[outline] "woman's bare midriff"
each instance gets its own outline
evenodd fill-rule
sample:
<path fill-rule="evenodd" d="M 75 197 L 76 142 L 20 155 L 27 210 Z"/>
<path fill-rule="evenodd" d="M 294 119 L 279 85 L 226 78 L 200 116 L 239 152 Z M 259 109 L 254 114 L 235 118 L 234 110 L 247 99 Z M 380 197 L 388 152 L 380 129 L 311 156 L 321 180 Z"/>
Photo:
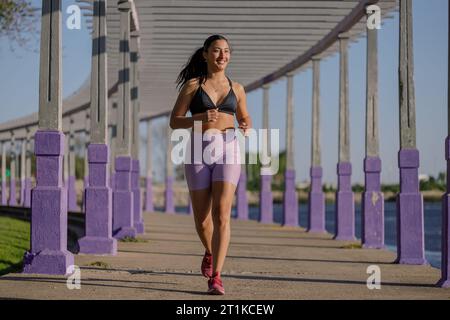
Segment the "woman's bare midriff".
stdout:
<path fill-rule="evenodd" d="M 216 129 L 222 132 L 225 132 L 227 128 L 228 129 L 233 129 L 235 128 L 234 121 L 235 117 L 233 115 L 219 111 L 218 114 L 218 118 L 215 122 L 211 122 L 205 123 L 202 126 L 202 133 L 209 129 Z"/>

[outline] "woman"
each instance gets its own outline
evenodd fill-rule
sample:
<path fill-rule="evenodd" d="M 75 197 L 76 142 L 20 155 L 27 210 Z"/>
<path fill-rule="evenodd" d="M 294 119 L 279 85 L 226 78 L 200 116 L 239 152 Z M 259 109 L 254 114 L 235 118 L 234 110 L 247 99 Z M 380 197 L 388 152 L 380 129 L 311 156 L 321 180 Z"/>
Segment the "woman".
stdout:
<path fill-rule="evenodd" d="M 225 74 L 226 67 L 230 61 L 231 51 L 228 40 L 220 35 L 213 35 L 206 39 L 203 46 L 194 53 L 185 67 L 178 76 L 177 83 L 181 90 L 171 114 L 170 125 L 171 129 L 192 128 L 195 121 L 201 121 L 202 135 L 213 130 L 219 134 L 214 135 L 214 141 L 210 137 L 203 141 L 201 149 L 202 153 L 207 146 L 215 145 L 219 148 L 223 147 L 222 152 L 217 153 L 222 157 L 222 163 L 216 160 L 211 163 L 193 161 L 185 164 L 185 173 L 191 199 L 197 233 L 205 248 L 201 269 L 202 274 L 208 278 L 208 293 L 221 295 L 225 293 L 220 275 L 228 248 L 230 237 L 230 221 L 232 202 L 240 174 L 240 159 L 239 146 L 235 137 L 231 142 L 226 138 L 225 131 L 231 129 L 235 129 L 234 123 L 235 116 L 245 136 L 251 127 L 251 120 L 247 111 L 245 90 L 242 85 L 229 79 Z M 224 161 L 226 153 L 231 153 L 234 162 Z M 186 117 L 187 110 L 191 112 L 192 117 Z"/>

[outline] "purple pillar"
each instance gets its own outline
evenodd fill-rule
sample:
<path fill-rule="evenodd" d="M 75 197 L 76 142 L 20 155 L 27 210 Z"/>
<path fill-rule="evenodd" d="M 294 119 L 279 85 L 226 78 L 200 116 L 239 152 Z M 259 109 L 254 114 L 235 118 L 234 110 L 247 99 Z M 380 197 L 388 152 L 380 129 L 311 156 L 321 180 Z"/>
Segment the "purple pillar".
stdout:
<path fill-rule="evenodd" d="M 355 219 L 354 196 L 351 187 L 351 183 L 352 165 L 348 162 L 342 162 L 337 165 L 338 183 L 338 190 L 336 193 L 336 223 L 335 240 L 339 240 L 352 241 L 356 240 L 355 235 Z"/>
<path fill-rule="evenodd" d="M 172 214 L 176 213 L 175 212 L 174 200 L 173 195 L 173 176 L 167 176 L 166 179 L 165 199 L 165 213 Z"/>
<path fill-rule="evenodd" d="M 86 212 L 86 200 L 85 193 L 86 195 L 86 190 L 89 184 L 89 177 L 87 176 L 85 176 L 83 180 L 83 184 L 82 201 L 82 211 L 85 212 Z M 109 175 L 107 176 L 109 177 Z M 109 179 L 111 178 L 107 178 Z M 108 182 L 109 184 L 109 181 Z"/>
<path fill-rule="evenodd" d="M 248 202 L 246 190 L 247 182 L 247 178 L 245 170 L 241 170 L 240 177 L 237 188 L 236 206 L 237 216 L 236 218 L 242 220 L 248 220 Z"/>
<path fill-rule="evenodd" d="M 25 181 L 24 197 L 24 201 L 23 206 L 27 208 L 30 208 L 31 206 L 31 189 L 32 187 L 31 178 L 26 178 Z"/>
<path fill-rule="evenodd" d="M 79 240 L 80 253 L 89 254 L 106 255 L 115 255 L 117 252 L 117 241 L 112 236 L 112 192 L 108 185 L 109 173 L 108 165 L 109 153 L 108 145 L 103 144 L 90 144 L 88 147 L 89 177 L 89 184 L 85 190 L 86 228 L 86 236 Z"/>
<path fill-rule="evenodd" d="M 145 211 L 148 212 L 152 212 L 154 211 L 153 200 L 152 180 L 152 178 L 150 176 L 146 178 L 146 182 L 145 203 Z"/>
<path fill-rule="evenodd" d="M 24 204 L 24 200 L 25 184 L 25 179 L 21 179 L 21 183 L 20 198 L 20 206 L 23 206 Z"/>
<path fill-rule="evenodd" d="M 133 195 L 134 217 L 134 226 L 138 234 L 144 234 L 144 225 L 142 216 L 141 197 L 139 178 L 140 174 L 140 165 L 139 160 L 132 159 L 132 189 Z"/>
<path fill-rule="evenodd" d="M 442 223 L 442 246 L 441 269 L 441 278 L 437 284 L 439 286 L 445 288 L 450 288 L 450 281 L 449 277 L 450 273 L 450 265 L 449 261 L 450 255 L 450 231 L 450 190 L 450 136 L 446 138 L 445 147 L 445 155 L 447 163 L 447 191 L 443 198 Z"/>
<path fill-rule="evenodd" d="M 6 206 L 7 204 L 7 188 L 6 177 L 2 177 L 1 186 L 1 205 Z"/>
<path fill-rule="evenodd" d="M 381 191 L 381 182 L 380 178 L 381 168 L 381 159 L 377 157 L 367 157 L 364 162 L 365 182 L 365 190 L 362 196 L 362 244 L 364 248 L 380 249 L 384 248 L 384 197 Z"/>
<path fill-rule="evenodd" d="M 419 189 L 418 173 L 419 163 L 419 151 L 416 149 L 401 149 L 399 152 L 400 184 L 400 193 L 397 198 L 397 258 L 396 263 L 402 264 L 421 265 L 428 263 L 424 257 L 424 233 L 423 210 L 423 199 Z"/>
<path fill-rule="evenodd" d="M 115 188 L 113 192 L 113 236 L 117 239 L 121 239 L 127 237 L 136 238 L 136 230 L 134 227 L 134 213 L 133 194 L 131 191 L 131 180 L 132 158 L 128 156 L 120 156 L 116 158 L 115 167 L 116 172 L 115 175 Z"/>
<path fill-rule="evenodd" d="M 64 146 L 65 140 L 64 133 L 57 131 L 52 131 L 38 130 L 35 135 L 36 173 L 37 186 L 32 191 L 31 226 L 31 251 L 25 253 L 24 262 L 24 273 L 54 274 L 65 275 L 69 266 L 73 265 L 74 261 L 73 255 L 67 251 L 67 194 L 62 179 Z"/>
<path fill-rule="evenodd" d="M 110 187 L 113 192 L 115 189 L 115 172 L 112 172 L 110 176 Z"/>
<path fill-rule="evenodd" d="M 260 175 L 261 186 L 260 193 L 260 217 L 259 222 L 266 224 L 273 224 L 273 195 L 271 189 L 272 175 Z"/>
<path fill-rule="evenodd" d="M 10 195 L 8 205 L 11 206 L 17 206 L 17 200 L 16 195 L 17 197 L 16 190 L 16 180 L 13 178 L 11 178 L 10 181 Z"/>
<path fill-rule="evenodd" d="M 311 167 L 310 171 L 311 181 L 311 189 L 309 194 L 308 209 L 309 215 L 308 228 L 308 232 L 315 233 L 326 233 L 325 222 L 325 196 L 322 189 L 322 180 L 323 172 L 322 167 L 316 166 L 318 167 Z"/>
<path fill-rule="evenodd" d="M 70 212 L 74 212 L 79 211 L 79 209 L 77 203 L 76 192 L 76 188 L 75 184 L 76 180 L 75 176 L 69 176 L 67 183 L 68 201 L 68 211 Z"/>
<path fill-rule="evenodd" d="M 292 226 L 296 227 L 299 226 L 298 199 L 295 183 L 295 170 L 287 169 L 285 172 L 285 190 L 283 196 L 283 226 Z"/>

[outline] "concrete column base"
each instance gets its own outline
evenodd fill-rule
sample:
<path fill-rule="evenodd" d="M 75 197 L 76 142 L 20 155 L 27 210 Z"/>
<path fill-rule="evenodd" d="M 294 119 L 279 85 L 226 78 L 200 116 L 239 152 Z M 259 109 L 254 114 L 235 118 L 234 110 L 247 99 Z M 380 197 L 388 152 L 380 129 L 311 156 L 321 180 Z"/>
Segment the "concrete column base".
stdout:
<path fill-rule="evenodd" d="M 74 176 L 69 176 L 67 189 L 68 195 L 68 211 L 71 212 L 75 212 L 79 211 L 79 208 L 77 204 L 77 199 L 75 183 L 76 179 Z"/>
<path fill-rule="evenodd" d="M 31 251 L 24 254 L 24 273 L 37 274 L 47 274 L 64 275 L 68 273 L 68 268 L 73 265 L 74 261 L 73 255 L 67 251 L 67 191 L 64 186 L 62 181 L 63 165 L 63 159 L 65 138 L 63 133 L 58 131 L 50 131 L 38 130 L 35 135 L 36 173 L 37 186 L 32 191 L 31 224 Z"/>
<path fill-rule="evenodd" d="M 11 179 L 10 182 L 10 195 L 8 203 L 9 206 L 17 206 L 18 204 L 17 200 L 16 187 L 16 181 L 15 179 Z"/>
<path fill-rule="evenodd" d="M 132 162 L 132 185 L 134 213 L 134 226 L 138 234 L 144 234 L 144 223 L 142 217 L 141 197 L 141 193 L 139 184 L 140 166 L 139 160 L 133 159 Z"/>
<path fill-rule="evenodd" d="M 437 286 L 445 288 L 449 288 L 450 286 L 450 225 L 450 137 L 447 137 L 445 144 L 445 156 L 447 163 L 447 190 L 446 194 L 442 197 L 442 229 L 441 238 L 442 236 L 441 247 L 442 252 L 441 259 L 441 278 L 437 284 Z"/>
<path fill-rule="evenodd" d="M 23 207 L 30 208 L 31 206 L 31 195 L 32 183 L 30 178 L 26 178 L 25 181 L 24 199 Z"/>
<path fill-rule="evenodd" d="M 260 194 L 260 213 L 259 222 L 265 224 L 273 224 L 273 195 L 271 190 L 271 186 L 272 176 L 270 175 L 260 175 L 260 181 L 261 185 Z"/>
<path fill-rule="evenodd" d="M 352 241 L 356 241 L 355 232 L 355 219 L 354 196 L 351 187 L 351 178 L 352 168 L 351 163 L 339 163 L 337 168 L 338 180 L 338 190 L 336 193 L 336 230 L 334 238 L 335 240 Z"/>
<path fill-rule="evenodd" d="M 166 179 L 165 199 L 165 213 L 170 214 L 175 214 L 175 209 L 173 191 L 173 177 L 169 175 Z"/>
<path fill-rule="evenodd" d="M 1 188 L 1 205 L 6 206 L 7 204 L 7 185 L 5 179 L 5 177 L 2 177 Z"/>
<path fill-rule="evenodd" d="M 154 212 L 153 199 L 152 181 L 152 177 L 147 177 L 146 180 L 145 202 L 145 211 L 148 212 Z"/>
<path fill-rule="evenodd" d="M 419 166 L 419 151 L 415 149 L 401 149 L 399 153 L 400 183 L 400 193 L 397 198 L 397 251 L 398 255 L 395 262 L 400 264 L 417 265 L 427 264 L 424 254 L 424 233 L 423 210 L 423 199 L 422 195 L 419 191 L 418 170 Z"/>
<path fill-rule="evenodd" d="M 88 254 L 107 255 L 113 255 L 117 254 L 117 243 L 116 239 L 112 238 L 112 194 L 111 190 L 108 186 L 109 174 L 108 164 L 109 154 L 108 146 L 104 144 L 90 144 L 88 147 L 88 155 L 90 178 L 88 185 L 85 191 L 86 223 L 86 236 L 79 240 L 80 253 Z"/>
<path fill-rule="evenodd" d="M 136 230 L 134 227 L 134 214 L 133 210 L 134 206 L 133 201 L 134 197 L 131 191 L 131 177 L 132 161 L 131 157 L 122 156 L 116 158 L 115 166 L 116 170 L 115 177 L 115 189 L 113 193 L 113 237 L 117 239 L 122 239 L 125 237 L 129 237 L 133 238 L 136 237 Z"/>
<path fill-rule="evenodd" d="M 321 167 L 311 167 L 310 171 L 311 183 L 311 190 L 309 194 L 308 204 L 308 208 L 309 218 L 307 232 L 314 233 L 320 233 L 318 234 L 326 233 L 325 224 L 325 196 L 322 190 L 322 176 L 323 172 Z"/>
<path fill-rule="evenodd" d="M 375 249 L 380 249 L 384 248 L 384 196 L 381 190 L 381 181 L 380 177 L 381 169 L 381 159 L 377 157 L 367 157 L 364 162 L 365 180 L 365 191 L 362 195 L 362 244 L 364 248 Z"/>
<path fill-rule="evenodd" d="M 288 226 L 299 227 L 298 208 L 298 198 L 296 190 L 295 181 L 295 170 L 286 170 L 285 175 L 285 190 L 283 194 L 283 214 L 284 218 L 283 225 Z"/>

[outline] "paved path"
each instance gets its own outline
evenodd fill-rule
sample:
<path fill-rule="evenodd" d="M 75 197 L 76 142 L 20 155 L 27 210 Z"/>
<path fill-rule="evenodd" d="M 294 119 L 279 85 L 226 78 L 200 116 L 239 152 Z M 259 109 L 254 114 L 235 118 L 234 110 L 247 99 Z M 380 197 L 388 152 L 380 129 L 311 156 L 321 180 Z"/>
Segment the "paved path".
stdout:
<path fill-rule="evenodd" d="M 394 265 L 395 254 L 388 251 L 357 249 L 347 249 L 348 243 L 331 240 L 331 235 L 312 235 L 299 228 L 285 228 L 275 225 L 262 225 L 253 221 L 232 221 L 232 239 L 223 274 L 224 285 L 227 293 L 224 297 L 212 297 L 205 294 L 207 286 L 206 279 L 201 276 L 199 269 L 203 253 L 203 249 L 196 235 L 192 217 L 183 215 L 167 215 L 159 213 L 145 213 L 146 234 L 139 237 L 147 242 L 129 243 L 119 242 L 119 253 L 116 257 L 76 255 L 76 264 L 81 267 L 81 290 L 67 290 L 66 278 L 55 276 L 10 274 L 0 277 L 0 298 L 53 299 L 241 299 L 431 299 L 450 299 L 450 290 L 433 287 L 440 275 L 439 270 L 428 266 L 412 266 Z M 366 272 L 368 265 L 378 265 L 381 269 L 382 290 L 369 290 L 366 285 L 368 276 Z M 92 266 L 96 261 L 107 264 L 106 268 Z"/>

